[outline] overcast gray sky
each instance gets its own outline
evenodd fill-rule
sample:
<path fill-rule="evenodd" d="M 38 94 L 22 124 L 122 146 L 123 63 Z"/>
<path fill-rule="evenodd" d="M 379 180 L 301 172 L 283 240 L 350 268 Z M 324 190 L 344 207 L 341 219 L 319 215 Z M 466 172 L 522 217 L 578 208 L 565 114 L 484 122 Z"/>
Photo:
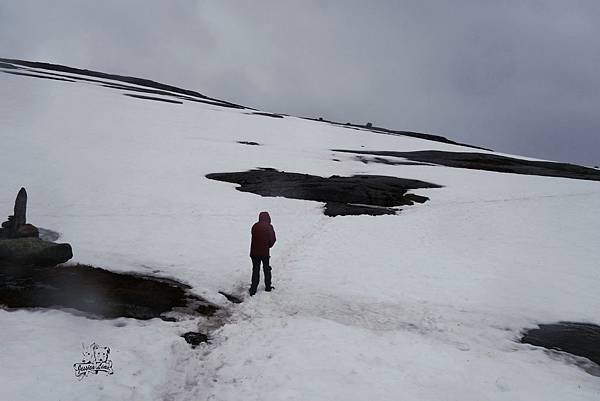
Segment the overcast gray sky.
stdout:
<path fill-rule="evenodd" d="M 436 133 L 461 141 L 505 152 L 592 165 L 600 164 L 600 0 L 405 0 L 389 1 L 319 0 L 212 1 L 192 0 L 88 0 L 16 1 L 0 0 L 0 57 L 52 62 L 115 73 L 144 77 L 200 91 L 204 94 L 271 111 L 303 116 L 319 116 L 344 122 L 369 122 L 390 128 Z"/>

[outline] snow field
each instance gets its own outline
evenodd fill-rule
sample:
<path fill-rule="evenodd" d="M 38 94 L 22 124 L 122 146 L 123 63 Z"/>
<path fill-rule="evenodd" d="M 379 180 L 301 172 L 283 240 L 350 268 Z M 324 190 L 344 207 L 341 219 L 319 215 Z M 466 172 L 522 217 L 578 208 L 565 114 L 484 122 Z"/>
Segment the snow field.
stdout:
<path fill-rule="evenodd" d="M 0 399 L 21 400 L 39 399 L 302 400 L 590 400 L 600 398 L 599 379 L 537 348 L 516 343 L 520 330 L 538 323 L 567 320 L 597 323 L 600 244 L 600 188 L 596 182 L 496 173 L 433 166 L 394 166 L 360 163 L 347 154 L 330 152 L 331 148 L 405 151 L 431 149 L 465 151 L 472 149 L 412 138 L 381 135 L 288 117 L 281 119 L 248 115 L 243 111 L 192 103 L 177 105 L 127 98 L 116 91 L 87 84 L 58 82 L 0 75 L 9 96 L 0 98 L 0 121 L 3 127 L 0 210 L 10 212 L 16 191 L 24 185 L 30 194 L 28 220 L 39 226 L 60 231 L 74 249 L 76 261 L 119 271 L 137 271 L 175 277 L 193 286 L 196 293 L 231 310 L 232 316 L 212 336 L 214 342 L 193 350 L 177 335 L 203 324 L 203 320 L 177 322 L 89 319 L 59 311 L 0 311 L 0 378 Z M 413 191 L 431 198 L 429 203 L 404 208 L 398 216 L 323 217 L 320 202 L 261 197 L 235 190 L 235 185 L 205 179 L 206 173 L 247 170 L 258 166 L 318 175 L 380 174 L 431 181 L 445 188 Z M 249 230 L 260 210 L 269 210 L 279 239 L 272 253 L 275 293 L 261 292 L 239 305 L 230 305 L 217 291 L 235 291 L 250 284 Z M 81 342 L 110 346 L 116 374 L 75 379 L 71 366 L 80 358 Z M 263 146 L 241 146 L 236 140 L 259 141 Z"/>

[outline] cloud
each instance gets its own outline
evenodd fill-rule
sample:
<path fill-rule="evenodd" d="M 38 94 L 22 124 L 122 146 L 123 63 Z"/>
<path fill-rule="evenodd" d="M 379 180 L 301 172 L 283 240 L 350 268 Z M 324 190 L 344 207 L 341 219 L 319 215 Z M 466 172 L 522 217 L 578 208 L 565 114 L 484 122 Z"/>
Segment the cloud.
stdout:
<path fill-rule="evenodd" d="M 370 122 L 394 128 L 438 133 L 454 139 L 512 153 L 590 164 L 600 164 L 600 122 L 596 116 L 600 103 L 600 40 L 600 4 L 596 1 L 528 0 L 490 1 L 486 0 L 428 1 L 287 1 L 267 0 L 259 2 L 207 1 L 159 1 L 143 0 L 88 2 L 57 0 L 51 2 L 27 0 L 0 4 L 0 52 L 1 56 L 53 62 L 155 79 L 258 108 L 304 116 L 321 116 L 341 121 Z"/>

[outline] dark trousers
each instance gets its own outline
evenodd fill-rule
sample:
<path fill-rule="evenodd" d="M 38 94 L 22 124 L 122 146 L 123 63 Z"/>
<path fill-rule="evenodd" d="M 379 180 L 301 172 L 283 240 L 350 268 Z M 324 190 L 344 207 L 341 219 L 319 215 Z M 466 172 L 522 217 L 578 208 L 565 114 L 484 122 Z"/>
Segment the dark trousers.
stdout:
<path fill-rule="evenodd" d="M 251 256 L 253 268 L 252 269 L 252 277 L 250 293 L 255 294 L 260 280 L 260 265 L 262 261 L 264 275 L 265 287 L 267 290 L 271 290 L 271 268 L 269 264 L 269 256 Z"/>

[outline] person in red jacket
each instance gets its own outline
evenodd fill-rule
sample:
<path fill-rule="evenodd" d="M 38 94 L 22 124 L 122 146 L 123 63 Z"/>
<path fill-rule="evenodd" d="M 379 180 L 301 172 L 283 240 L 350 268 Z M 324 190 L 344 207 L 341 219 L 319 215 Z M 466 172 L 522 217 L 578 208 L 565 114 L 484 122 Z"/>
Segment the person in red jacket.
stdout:
<path fill-rule="evenodd" d="M 270 252 L 270 248 L 275 244 L 276 240 L 275 232 L 271 223 L 271 219 L 268 212 L 260 212 L 258 220 L 252 227 L 251 232 L 252 233 L 250 255 L 253 264 L 251 286 L 249 292 L 252 297 L 256 293 L 260 278 L 260 265 L 262 261 L 264 275 L 265 287 L 265 291 L 270 292 L 274 287 L 271 286 L 271 268 L 269 264 Z"/>

